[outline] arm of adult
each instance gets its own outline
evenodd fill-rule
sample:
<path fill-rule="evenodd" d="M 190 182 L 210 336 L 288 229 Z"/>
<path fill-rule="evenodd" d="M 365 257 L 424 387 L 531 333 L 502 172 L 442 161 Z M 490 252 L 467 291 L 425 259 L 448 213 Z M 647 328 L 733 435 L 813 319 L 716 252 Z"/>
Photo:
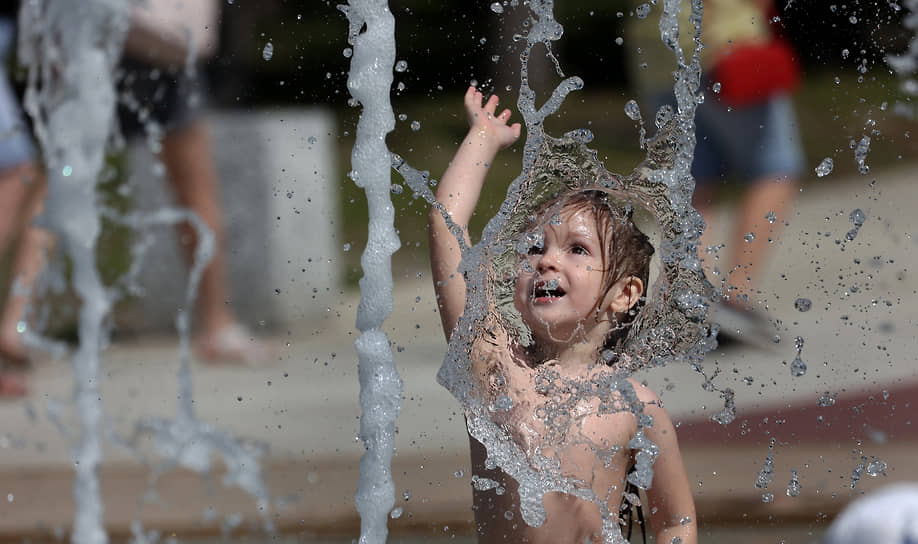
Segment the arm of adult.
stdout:
<path fill-rule="evenodd" d="M 499 98 L 494 94 L 484 103 L 482 94 L 473 85 L 465 93 L 464 104 L 470 126 L 470 130 L 462 142 L 453 159 L 443 176 L 436 193 L 436 197 L 454 223 L 460 227 L 465 241 L 469 242 L 468 225 L 479 199 L 482 186 L 491 163 L 499 150 L 509 146 L 519 138 L 522 126 L 518 123 L 507 125 L 511 114 L 507 108 L 498 115 L 495 113 Z M 430 253 L 432 274 L 444 333 L 448 340 L 464 309 L 466 292 L 465 280 L 457 271 L 462 257 L 458 240 L 450 230 L 439 209 L 432 207 L 429 214 Z"/>

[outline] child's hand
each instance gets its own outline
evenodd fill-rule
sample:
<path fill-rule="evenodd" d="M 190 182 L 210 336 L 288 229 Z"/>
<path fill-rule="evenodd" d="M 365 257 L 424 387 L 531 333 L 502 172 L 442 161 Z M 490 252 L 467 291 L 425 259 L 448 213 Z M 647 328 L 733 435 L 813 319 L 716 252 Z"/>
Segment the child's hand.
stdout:
<path fill-rule="evenodd" d="M 471 129 L 479 137 L 493 141 L 501 150 L 513 144 L 519 137 L 521 133 L 521 123 L 507 124 L 511 114 L 510 110 L 506 109 L 497 116 L 495 113 L 499 98 L 494 94 L 482 106 L 483 94 L 471 85 L 464 96 L 464 103 Z"/>

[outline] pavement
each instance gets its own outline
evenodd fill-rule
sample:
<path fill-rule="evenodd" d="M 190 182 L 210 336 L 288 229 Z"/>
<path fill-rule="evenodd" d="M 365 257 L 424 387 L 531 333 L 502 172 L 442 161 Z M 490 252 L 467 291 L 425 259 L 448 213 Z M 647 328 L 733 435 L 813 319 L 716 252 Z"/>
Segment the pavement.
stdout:
<path fill-rule="evenodd" d="M 733 344 L 710 354 L 703 364 L 718 385 L 734 389 L 738 418 L 724 427 L 709 420 L 724 407 L 719 394 L 703 389 L 700 374 L 672 365 L 639 375 L 658 391 L 676 423 L 703 534 L 734 528 L 751 534 L 743 542 L 774 541 L 775 531 L 789 531 L 786 542 L 812 540 L 852 498 L 893 481 L 917 480 L 918 373 L 914 325 L 918 318 L 918 258 L 912 213 L 918 206 L 913 164 L 866 177 L 824 178 L 805 187 L 773 254 L 762 296 L 779 342 L 755 349 Z M 320 317 L 265 336 L 278 353 L 276 361 L 258 368 L 196 362 L 193 367 L 195 416 L 215 428 L 267 449 L 260 466 L 273 500 L 264 511 L 244 491 L 222 484 L 226 466 L 218 460 L 208 475 L 163 465 L 150 439 L 124 444 L 142 417 L 174 418 L 178 404 L 178 347 L 175 338 L 142 337 L 117 341 L 105 351 L 101 387 L 106 424 L 101 476 L 105 523 L 111 535 L 121 539 L 140 527 L 167 536 L 206 538 L 222 535 L 259 534 L 268 520 L 282 534 L 301 540 L 345 542 L 359 533 L 359 519 L 353 503 L 361 453 L 354 320 L 359 294 L 343 290 L 339 301 Z M 472 531 L 468 442 L 458 404 L 434 379 L 446 350 L 427 271 L 396 270 L 395 311 L 385 324 L 405 386 L 392 470 L 400 513 L 389 522 L 394 539 L 468 538 Z M 73 516 L 71 438 L 77 427 L 72 404 L 73 376 L 67 361 L 39 361 L 30 379 L 31 395 L 24 400 L 0 400 L 0 541 L 56 539 L 67 532 Z M 767 489 L 756 488 L 755 480 L 770 451 L 774 460 L 774 479 Z M 800 355 L 808 369 L 802 377 L 791 375 L 797 335 L 806 340 Z M 853 240 L 845 239 L 854 209 L 861 209 L 867 218 Z M 801 492 L 794 498 L 785 493 L 795 469 Z M 802 313 L 794 306 L 798 297 L 811 300 L 811 309 Z M 859 480 L 851 477 L 862 463 Z"/>

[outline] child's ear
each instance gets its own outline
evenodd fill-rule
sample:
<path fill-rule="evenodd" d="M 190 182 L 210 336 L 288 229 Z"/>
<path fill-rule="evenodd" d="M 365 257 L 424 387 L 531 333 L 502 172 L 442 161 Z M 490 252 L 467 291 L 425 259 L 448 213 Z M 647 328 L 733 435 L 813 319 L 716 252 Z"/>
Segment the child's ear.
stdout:
<path fill-rule="evenodd" d="M 628 276 L 615 283 L 609 291 L 607 296 L 608 304 L 608 308 L 615 313 L 622 313 L 627 311 L 633 307 L 644 293 L 644 286 L 642 280 L 633 276 Z"/>

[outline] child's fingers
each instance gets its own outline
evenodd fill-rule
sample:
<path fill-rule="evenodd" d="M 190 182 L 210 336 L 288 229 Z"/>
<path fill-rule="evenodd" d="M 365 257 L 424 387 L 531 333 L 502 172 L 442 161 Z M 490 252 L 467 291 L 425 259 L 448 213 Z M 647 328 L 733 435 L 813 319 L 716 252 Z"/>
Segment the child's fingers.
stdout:
<path fill-rule="evenodd" d="M 481 108 L 481 103 L 482 95 L 474 86 L 470 86 L 467 90 L 464 97 L 464 102 L 467 107 L 472 108 Z"/>
<path fill-rule="evenodd" d="M 496 95 L 492 95 L 485 104 L 484 109 L 487 112 L 493 115 L 495 114 L 496 107 L 498 103 L 499 99 Z"/>
<path fill-rule="evenodd" d="M 515 139 L 519 138 L 521 134 L 521 124 L 519 123 L 515 123 L 510 126 L 513 135 Z"/>
<path fill-rule="evenodd" d="M 511 115 L 511 111 L 509 109 L 505 109 L 499 116 L 499 119 L 505 123 L 507 122 Z"/>

